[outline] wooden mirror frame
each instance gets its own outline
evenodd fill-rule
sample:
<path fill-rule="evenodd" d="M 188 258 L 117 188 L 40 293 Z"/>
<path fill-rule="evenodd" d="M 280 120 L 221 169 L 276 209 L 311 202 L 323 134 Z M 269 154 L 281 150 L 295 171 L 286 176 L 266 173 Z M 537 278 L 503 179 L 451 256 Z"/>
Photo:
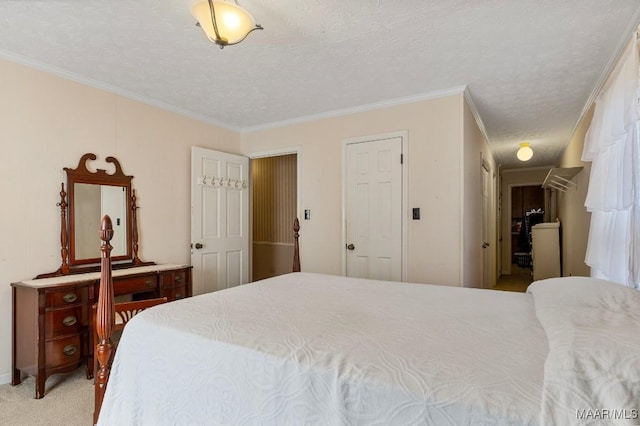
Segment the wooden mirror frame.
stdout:
<path fill-rule="evenodd" d="M 131 183 L 133 176 L 128 176 L 123 173 L 121 166 L 116 158 L 112 157 L 107 157 L 106 162 L 111 163 L 115 166 L 115 170 L 113 174 L 108 174 L 104 169 L 98 169 L 94 172 L 90 171 L 87 166 L 88 161 L 97 159 L 95 154 L 89 153 L 82 156 L 76 169 L 65 167 L 64 169 L 67 175 L 67 183 L 69 203 L 68 213 L 69 229 L 69 258 L 68 262 L 71 267 L 81 265 L 96 264 L 100 262 L 100 253 L 98 252 L 95 257 L 89 258 L 77 258 L 76 212 L 75 203 L 76 199 L 75 194 L 76 184 L 105 185 L 125 188 L 125 200 L 131 200 L 132 194 Z M 132 259 L 132 255 L 131 208 L 126 208 L 126 221 L 125 225 L 126 245 L 126 252 L 122 255 L 112 257 L 115 262 Z"/>
<path fill-rule="evenodd" d="M 118 186 L 126 188 L 126 199 L 128 205 L 126 211 L 126 254 L 114 258 L 114 267 L 123 268 L 153 264 L 153 262 L 143 262 L 138 255 L 139 245 L 138 240 L 136 196 L 131 184 L 133 176 L 125 175 L 119 162 L 116 158 L 109 156 L 104 160 L 116 167 L 112 175 L 102 168 L 92 172 L 87 168 L 87 162 L 96 160 L 97 156 L 92 153 L 86 153 L 80 159 L 75 169 L 64 167 L 67 177 L 67 193 L 63 182 L 61 186 L 59 207 L 61 220 L 61 233 L 60 237 L 61 247 L 61 267 L 54 272 L 40 275 L 35 278 L 40 278 L 96 271 L 100 269 L 100 253 L 96 258 L 75 259 L 75 219 L 74 193 L 75 183 Z"/>

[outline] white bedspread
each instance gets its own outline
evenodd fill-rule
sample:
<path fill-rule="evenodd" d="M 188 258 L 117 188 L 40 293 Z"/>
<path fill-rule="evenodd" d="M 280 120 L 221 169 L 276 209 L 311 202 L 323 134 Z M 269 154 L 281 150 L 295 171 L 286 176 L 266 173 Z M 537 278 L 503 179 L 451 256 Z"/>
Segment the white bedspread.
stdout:
<path fill-rule="evenodd" d="M 585 420 L 584 424 L 640 424 L 640 291 L 605 281 L 591 278 L 570 277 L 568 278 L 543 280 L 532 284 L 528 290 L 534 297 L 537 315 L 546 332 L 550 347 L 545 366 L 542 412 L 542 423 L 546 425 L 563 425 L 576 423 L 578 418 Z"/>
<path fill-rule="evenodd" d="M 503 292 L 363 280 L 315 274 L 297 273 L 158 306 L 138 315 L 128 324 L 118 347 L 100 418 L 99 425 L 258 425 L 404 425 L 421 424 L 444 425 L 539 424 L 545 360 L 548 353 L 547 339 L 534 310 L 533 295 Z"/>

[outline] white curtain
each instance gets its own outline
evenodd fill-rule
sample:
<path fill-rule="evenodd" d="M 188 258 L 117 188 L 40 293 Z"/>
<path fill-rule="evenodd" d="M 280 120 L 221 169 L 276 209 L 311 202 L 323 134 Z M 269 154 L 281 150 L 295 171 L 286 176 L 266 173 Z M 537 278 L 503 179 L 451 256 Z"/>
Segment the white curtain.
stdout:
<path fill-rule="evenodd" d="M 593 118 L 585 139 L 582 161 L 592 161 L 589 186 L 585 206 L 592 214 L 585 262 L 591 267 L 591 276 L 609 280 L 640 289 L 640 115 L 639 111 L 640 89 L 640 59 L 635 33 L 634 39 L 625 51 L 618 67 L 609 84 L 597 99 Z"/>

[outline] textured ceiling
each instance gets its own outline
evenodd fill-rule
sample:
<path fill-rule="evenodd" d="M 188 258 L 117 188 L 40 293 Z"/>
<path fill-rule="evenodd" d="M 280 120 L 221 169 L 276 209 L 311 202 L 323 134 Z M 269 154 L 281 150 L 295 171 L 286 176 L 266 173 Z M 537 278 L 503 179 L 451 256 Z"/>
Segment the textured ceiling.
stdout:
<path fill-rule="evenodd" d="M 190 0 L 0 0 L 0 56 L 51 69 L 56 72 L 237 130 L 250 130 L 273 124 L 404 98 L 416 98 L 466 85 L 478 111 L 498 162 L 506 168 L 520 166 L 514 156 L 518 141 L 529 140 L 536 154 L 526 166 L 555 164 L 594 89 L 598 87 L 611 62 L 640 20 L 639 0 L 356 0 L 339 2 L 330 0 L 240 0 L 240 4 L 250 11 L 265 30 L 251 34 L 243 43 L 222 50 L 208 42 L 190 14 Z"/>

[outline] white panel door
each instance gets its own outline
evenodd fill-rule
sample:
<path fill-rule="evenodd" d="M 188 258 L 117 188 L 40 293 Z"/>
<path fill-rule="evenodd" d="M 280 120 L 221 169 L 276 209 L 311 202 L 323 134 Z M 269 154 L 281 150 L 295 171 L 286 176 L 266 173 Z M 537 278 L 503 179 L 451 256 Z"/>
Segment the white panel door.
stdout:
<path fill-rule="evenodd" d="M 482 249 L 482 260 L 481 264 L 482 272 L 482 288 L 492 288 L 494 283 L 492 282 L 491 263 L 490 240 L 491 210 L 491 174 L 488 166 L 484 162 L 481 169 L 482 175 L 482 210 L 481 227 Z"/>
<path fill-rule="evenodd" d="M 402 137 L 347 144 L 345 160 L 346 174 L 346 245 L 346 275 L 352 277 L 398 281 L 402 281 L 402 166 L 401 162 L 402 146 Z"/>
<path fill-rule="evenodd" d="M 220 290 L 248 282 L 248 257 L 249 249 L 248 220 L 249 186 L 248 158 L 192 146 L 191 189 L 192 214 L 191 219 L 193 282 L 193 295 Z"/>

